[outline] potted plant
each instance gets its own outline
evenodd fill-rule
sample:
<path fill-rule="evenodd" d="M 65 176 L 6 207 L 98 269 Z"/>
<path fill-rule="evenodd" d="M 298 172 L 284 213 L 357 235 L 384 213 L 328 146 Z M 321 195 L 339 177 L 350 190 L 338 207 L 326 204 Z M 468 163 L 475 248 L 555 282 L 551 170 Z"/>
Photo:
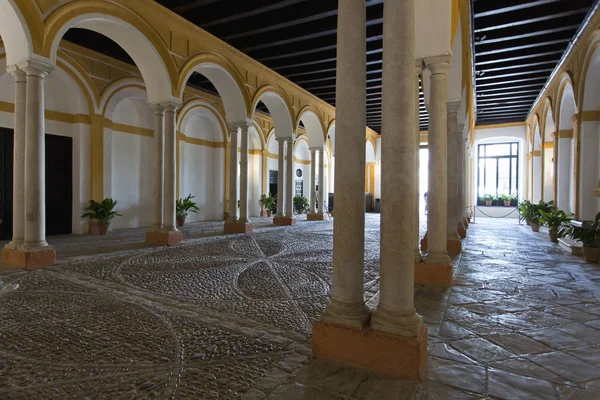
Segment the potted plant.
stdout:
<path fill-rule="evenodd" d="M 530 220 L 528 214 L 530 211 L 531 203 L 529 200 L 525 200 L 518 205 L 520 222 L 521 221 L 525 220 L 527 225 L 530 226 Z"/>
<path fill-rule="evenodd" d="M 498 199 L 503 201 L 505 207 L 509 207 L 511 204 L 511 196 L 504 194 L 498 196 Z"/>
<path fill-rule="evenodd" d="M 509 197 L 511 197 L 511 201 L 510 205 L 513 206 L 518 206 L 519 202 L 518 201 L 518 196 L 515 194 L 514 194 Z"/>
<path fill-rule="evenodd" d="M 309 201 L 305 197 L 297 195 L 293 198 L 293 202 L 294 208 L 297 212 L 298 214 L 302 214 L 306 208 L 307 209 L 309 206 Z"/>
<path fill-rule="evenodd" d="M 184 226 L 186 218 L 189 213 L 197 213 L 199 210 L 196 203 L 192 199 L 196 197 L 189 194 L 187 197 L 178 199 L 176 203 L 176 214 L 177 226 Z"/>
<path fill-rule="evenodd" d="M 547 225 L 549 229 L 549 235 L 552 242 L 558 242 L 558 237 L 563 237 L 569 232 L 570 222 L 573 218 L 573 214 L 567 215 L 564 211 L 560 210 L 555 211 L 553 210 L 549 212 L 544 210 L 540 210 L 541 217 L 540 220 L 541 223 Z"/>
<path fill-rule="evenodd" d="M 117 204 L 117 201 L 110 198 L 106 198 L 99 202 L 90 199 L 88 206 L 84 210 L 84 212 L 81 217 L 84 218 L 89 218 L 89 233 L 97 235 L 100 234 L 106 234 L 110 229 L 110 225 L 113 219 L 117 216 L 121 216 L 115 208 Z"/>
<path fill-rule="evenodd" d="M 572 236 L 573 238 L 581 241 L 583 246 L 583 254 L 586 262 L 595 263 L 600 260 L 600 211 L 595 217 L 594 221 L 590 224 L 584 224 L 580 227 L 572 227 Z"/>
<path fill-rule="evenodd" d="M 547 202 L 541 200 L 536 204 L 530 203 L 525 215 L 529 218 L 532 231 L 539 232 L 540 224 L 540 220 L 542 216 L 541 211 L 547 212 L 548 213 L 553 212 L 553 201 Z"/>
<path fill-rule="evenodd" d="M 483 196 L 483 201 L 484 201 L 486 206 L 491 206 L 492 204 L 492 202 L 495 198 L 496 197 L 490 194 L 487 194 Z"/>
<path fill-rule="evenodd" d="M 263 194 L 260 201 L 262 209 L 266 214 L 267 217 L 271 217 L 275 204 L 275 200 L 276 196 L 272 196 L 270 192 L 266 193 L 268 194 Z"/>

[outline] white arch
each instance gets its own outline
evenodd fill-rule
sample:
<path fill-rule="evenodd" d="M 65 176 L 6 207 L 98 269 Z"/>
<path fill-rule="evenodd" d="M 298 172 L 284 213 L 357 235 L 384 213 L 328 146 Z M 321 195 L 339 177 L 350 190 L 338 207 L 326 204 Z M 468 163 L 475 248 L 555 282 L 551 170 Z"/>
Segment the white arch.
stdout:
<path fill-rule="evenodd" d="M 217 90 L 219 95 L 222 99 L 225 110 L 225 117 L 228 123 L 238 122 L 242 122 L 246 120 L 246 108 L 244 98 L 240 89 L 235 79 L 226 69 L 219 65 L 208 62 L 197 64 L 188 73 L 184 79 L 186 83 L 194 72 L 201 74 L 209 80 Z M 183 85 L 179 96 L 182 97 L 185 89 L 185 85 Z"/>
<path fill-rule="evenodd" d="M 172 92 L 172 85 L 167 68 L 157 50 L 145 35 L 127 22 L 105 14 L 86 14 L 75 17 L 63 25 L 53 40 L 50 55 L 52 61 L 56 60 L 59 43 L 66 31 L 71 28 L 81 28 L 91 30 L 106 36 L 122 47 L 133 60 L 140 71 L 147 89 L 149 102 L 153 103 L 170 99 Z"/>
<path fill-rule="evenodd" d="M 554 173 L 553 169 L 554 167 L 553 163 L 554 153 L 553 147 L 554 141 L 555 124 L 553 118 L 552 109 L 549 104 L 548 107 L 544 124 L 544 143 L 552 143 L 551 147 L 544 147 L 544 159 L 542 160 L 544 168 L 544 174 L 543 178 L 544 186 L 544 190 L 543 197 L 545 201 L 553 200 L 554 192 L 554 181 L 553 179 Z"/>
<path fill-rule="evenodd" d="M 549 141 L 553 141 L 553 133 L 554 133 L 556 129 L 553 116 L 552 107 L 551 109 L 550 105 L 546 113 L 546 116 L 544 128 L 544 141 L 548 142 Z"/>
<path fill-rule="evenodd" d="M 258 100 L 263 102 L 266 106 L 274 122 L 275 132 L 276 137 L 294 137 L 294 131 L 292 117 L 285 102 L 280 95 L 274 92 L 268 91 L 260 96 Z M 256 110 L 253 110 L 253 118 Z"/>
<path fill-rule="evenodd" d="M 112 87 L 102 97 L 100 105 L 100 110 L 106 118 L 111 119 L 116 107 L 124 100 L 128 98 L 133 98 L 143 100 L 147 102 L 147 93 L 145 89 L 138 80 L 128 79 L 120 82 L 119 84 Z"/>
<path fill-rule="evenodd" d="M 560 130 L 568 129 L 572 129 L 573 125 L 572 118 L 571 120 L 572 115 L 576 113 L 576 108 L 575 97 L 574 93 L 573 88 L 570 82 L 566 82 L 563 91 L 559 108 L 559 119 L 560 117 L 559 126 Z"/>
<path fill-rule="evenodd" d="M 327 140 L 331 141 L 332 156 L 335 157 L 335 123 L 333 123 L 329 128 L 327 134 Z"/>
<path fill-rule="evenodd" d="M 574 172 L 574 149 L 572 137 L 559 137 L 558 142 L 558 156 L 557 161 L 558 165 L 557 180 L 557 207 L 562 210 L 568 213 L 574 212 L 574 184 L 573 180 Z M 570 81 L 566 81 L 559 105 L 559 136 L 561 131 L 573 130 L 573 125 L 572 116 L 577 112 L 574 91 Z"/>
<path fill-rule="evenodd" d="M 318 147 L 324 145 L 323 130 L 321 123 L 317 115 L 311 110 L 303 111 L 299 119 L 303 124 L 305 128 L 309 148 L 310 147 Z"/>
<path fill-rule="evenodd" d="M 0 0 L 0 36 L 6 50 L 7 65 L 13 65 L 19 62 L 27 59 L 31 57 L 33 53 L 32 39 L 27 24 L 14 0 Z"/>
<path fill-rule="evenodd" d="M 365 161 L 368 163 L 369 162 L 376 162 L 375 151 L 373 144 L 369 139 L 367 142 L 366 140 L 366 157 Z"/>

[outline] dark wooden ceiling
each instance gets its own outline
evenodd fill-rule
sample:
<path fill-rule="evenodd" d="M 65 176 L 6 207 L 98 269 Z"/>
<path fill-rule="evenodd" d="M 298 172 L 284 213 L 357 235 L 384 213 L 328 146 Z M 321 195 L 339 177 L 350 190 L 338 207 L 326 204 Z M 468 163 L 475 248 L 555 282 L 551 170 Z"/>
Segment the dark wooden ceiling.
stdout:
<path fill-rule="evenodd" d="M 532 104 L 595 0 L 472 0 L 477 124 L 485 124 L 518 121 L 524 121 Z M 156 0 L 162 5 L 223 40 L 329 103 L 335 106 L 336 34 L 338 0 L 247 0 L 243 1 L 219 0 Z M 367 12 L 367 124 L 378 133 L 381 129 L 382 40 L 383 0 L 366 0 Z M 71 29 L 64 38 L 128 62 L 133 63 L 120 47 L 103 36 L 78 29 Z M 189 85 L 218 95 L 213 85 L 201 75 L 195 74 L 190 78 Z M 420 84 L 420 128 L 428 128 L 428 116 Z M 261 102 L 259 110 L 269 112 Z"/>
<path fill-rule="evenodd" d="M 476 104 L 478 125 L 509 122 L 524 121 L 532 105 L 576 33 L 595 0 L 472 0 L 473 20 L 473 30 Z"/>

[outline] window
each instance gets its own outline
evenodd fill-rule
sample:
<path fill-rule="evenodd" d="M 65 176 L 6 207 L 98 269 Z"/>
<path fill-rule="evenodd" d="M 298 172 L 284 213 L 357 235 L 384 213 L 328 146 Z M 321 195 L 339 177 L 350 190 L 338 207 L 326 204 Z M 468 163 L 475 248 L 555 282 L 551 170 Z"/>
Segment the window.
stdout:
<path fill-rule="evenodd" d="M 516 197 L 518 193 L 518 155 L 519 147 L 517 142 L 511 143 L 483 144 L 478 146 L 478 173 L 477 177 L 478 195 L 480 197 L 491 194 L 495 196 L 504 194 Z"/>

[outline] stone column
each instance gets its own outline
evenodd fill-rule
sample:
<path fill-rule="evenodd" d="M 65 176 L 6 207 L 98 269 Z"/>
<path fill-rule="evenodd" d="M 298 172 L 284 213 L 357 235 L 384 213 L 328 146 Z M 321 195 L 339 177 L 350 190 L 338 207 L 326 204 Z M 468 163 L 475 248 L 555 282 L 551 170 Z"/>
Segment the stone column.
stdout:
<path fill-rule="evenodd" d="M 240 125 L 241 141 L 240 166 L 240 215 L 239 222 L 245 223 L 249 222 L 248 215 L 248 140 L 250 124 L 246 123 Z"/>
<path fill-rule="evenodd" d="M 276 217 L 280 218 L 284 218 L 285 190 L 285 138 L 276 138 L 278 145 L 278 188 L 277 193 L 277 210 Z"/>
<path fill-rule="evenodd" d="M 164 205 L 164 155 L 165 149 L 164 124 L 165 108 L 157 103 L 154 107 L 154 148 L 155 152 L 154 157 L 154 175 L 155 179 L 154 202 L 154 215 L 155 229 L 160 230 L 163 228 L 164 217 L 163 213 Z"/>
<path fill-rule="evenodd" d="M 381 164 L 381 196 L 384 200 L 381 205 L 380 276 L 380 295 L 379 304 L 372 317 L 371 324 L 373 329 L 411 337 L 417 337 L 423 329 L 422 319 L 416 312 L 414 305 L 414 271 L 415 205 L 417 186 L 415 179 L 417 139 L 415 133 L 417 127 L 415 95 L 415 78 L 414 74 L 415 42 L 414 0 L 406 0 L 399 2 L 391 2 L 384 7 L 383 48 L 384 52 L 383 63 L 382 113 Z"/>
<path fill-rule="evenodd" d="M 357 328 L 362 327 L 369 318 L 369 311 L 365 304 L 363 295 L 364 285 L 364 231 L 365 199 L 363 178 L 365 174 L 366 80 L 366 9 L 364 0 L 345 0 L 338 3 L 337 43 L 336 96 L 336 132 L 342 132 L 343 137 L 335 142 L 336 165 L 335 172 L 335 181 L 334 256 L 332 298 L 322 317 L 323 322 Z M 313 336 L 315 344 L 320 339 Z"/>
<path fill-rule="evenodd" d="M 294 219 L 293 208 L 293 201 L 295 186 L 294 172 L 293 153 L 293 145 L 294 141 L 292 137 L 288 137 L 286 141 L 286 151 L 287 155 L 286 170 L 286 178 L 287 182 L 286 189 L 286 200 L 285 217 L 288 219 Z"/>
<path fill-rule="evenodd" d="M 414 196 L 415 196 L 415 203 L 414 207 L 415 211 L 415 239 L 416 241 L 414 251 L 414 259 L 415 263 L 419 263 L 422 261 L 422 257 L 420 249 L 420 206 L 419 208 L 420 200 L 420 122 L 420 107 L 419 84 L 419 80 L 423 69 L 422 66 L 423 65 L 422 60 L 417 60 L 415 64 L 414 76 L 416 87 L 414 91 L 415 100 L 416 130 L 415 158 L 414 181 L 416 185 Z"/>
<path fill-rule="evenodd" d="M 319 149 L 319 190 L 317 203 L 317 214 L 322 218 L 324 217 L 325 213 L 324 207 L 325 203 L 325 196 L 327 192 L 326 188 L 325 171 L 324 165 L 325 157 L 325 148 L 324 146 Z"/>
<path fill-rule="evenodd" d="M 460 102 L 449 102 L 447 105 L 447 228 L 447 233 L 446 237 L 447 241 L 447 251 L 451 254 L 459 254 L 462 250 L 460 238 L 457 232 L 457 226 L 458 224 L 456 211 L 458 207 L 458 151 L 459 151 L 456 140 L 458 124 L 457 121 L 457 114 L 460 106 Z"/>
<path fill-rule="evenodd" d="M 237 173 L 238 171 L 238 136 L 239 128 L 238 124 L 229 124 L 230 134 L 230 178 L 229 183 L 230 187 L 229 191 L 230 195 L 229 204 L 229 217 L 228 222 L 236 223 L 237 219 L 237 211 L 238 189 L 237 185 L 238 179 Z"/>
<path fill-rule="evenodd" d="M 180 100 L 172 99 L 161 104 L 165 108 L 164 127 L 165 144 L 164 149 L 164 196 L 163 229 L 164 233 L 160 236 L 164 239 L 162 244 L 171 245 L 176 245 L 182 242 L 182 233 L 176 227 L 176 182 L 177 178 L 176 169 L 176 165 L 177 161 L 176 152 L 177 139 L 176 134 L 176 113 L 181 104 Z"/>
<path fill-rule="evenodd" d="M 317 208 L 317 204 L 318 202 L 316 194 L 316 186 L 317 166 L 316 157 L 317 147 L 311 147 L 310 150 L 311 164 L 310 187 L 310 210 L 309 215 L 314 214 Z"/>
<path fill-rule="evenodd" d="M 14 122 L 14 139 L 13 162 L 13 232 L 12 241 L 6 247 L 15 249 L 24 243 L 24 206 L 25 140 L 26 112 L 26 73 L 15 66 L 12 66 L 6 69 L 13 75 L 15 82 L 15 99 Z"/>
<path fill-rule="evenodd" d="M 431 72 L 430 83 L 430 113 L 429 136 L 429 179 L 428 202 L 428 227 L 427 231 L 428 245 L 428 250 L 424 260 L 426 264 L 445 266 L 451 265 L 451 261 L 448 255 L 446 247 L 447 215 L 447 114 L 446 94 L 447 90 L 446 84 L 447 78 L 446 74 L 449 67 L 450 56 L 446 55 L 424 59 Z"/>
<path fill-rule="evenodd" d="M 463 136 L 464 124 L 459 124 L 457 127 L 457 132 L 455 136 L 457 152 L 457 182 L 458 194 L 455 214 L 457 219 L 457 233 L 462 238 L 466 238 L 465 214 L 466 207 L 465 206 L 465 162 Z"/>

